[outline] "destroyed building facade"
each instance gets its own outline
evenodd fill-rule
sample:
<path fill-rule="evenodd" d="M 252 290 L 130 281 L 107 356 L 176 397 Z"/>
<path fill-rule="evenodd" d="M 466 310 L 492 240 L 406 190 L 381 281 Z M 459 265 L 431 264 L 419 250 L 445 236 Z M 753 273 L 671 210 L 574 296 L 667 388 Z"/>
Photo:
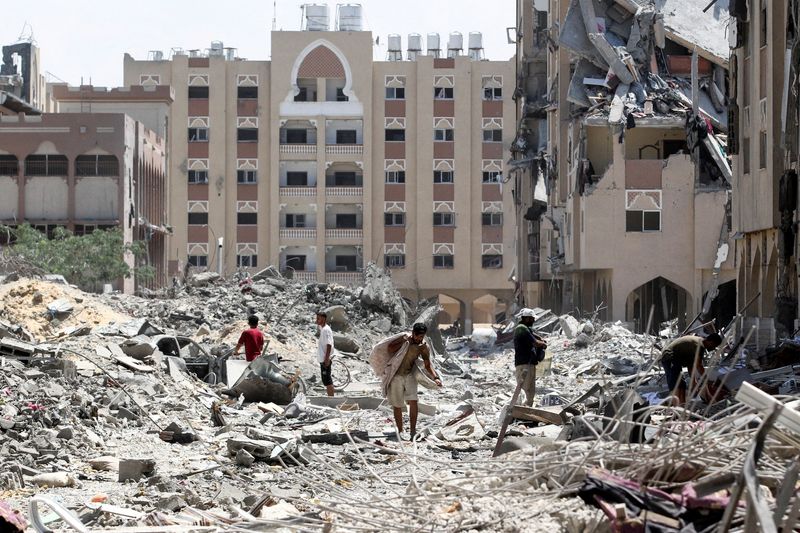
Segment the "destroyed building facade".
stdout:
<path fill-rule="evenodd" d="M 699 312 L 714 313 L 705 300 L 706 293 L 723 292 L 725 298 L 735 297 L 735 273 L 730 246 L 730 185 L 732 175 L 725 151 L 727 128 L 726 88 L 728 63 L 724 27 L 728 11 L 718 7 L 704 14 L 699 7 L 660 1 L 658 6 L 621 1 L 609 4 L 588 0 L 548 3 L 521 3 L 521 9 L 534 11 L 534 18 L 544 18 L 539 9 L 548 11 L 546 93 L 528 94 L 528 101 L 545 99 L 544 105 L 522 108 L 514 166 L 527 171 L 528 193 L 523 187 L 517 211 L 532 230 L 538 225 L 538 240 L 528 237 L 534 248 L 526 257 L 539 259 L 520 279 L 520 294 L 527 305 L 591 312 L 597 309 L 602 319 L 627 321 L 644 330 L 652 307 L 654 324 Z M 531 121 L 539 121 L 546 110 L 547 145 L 531 139 Z"/>
<path fill-rule="evenodd" d="M 731 64 L 731 85 L 730 97 L 732 128 L 729 150 L 732 154 L 734 180 L 733 225 L 736 233 L 735 248 L 739 307 L 754 299 L 744 318 L 744 330 L 756 329 L 749 344 L 761 350 L 775 342 L 776 338 L 790 335 L 797 327 L 797 257 L 796 248 L 797 214 L 798 108 L 797 79 L 798 68 L 797 27 L 800 5 L 796 0 L 755 0 L 750 2 L 732 1 L 730 7 L 732 22 L 730 28 Z"/>
<path fill-rule="evenodd" d="M 494 322 L 494 304 L 482 307 L 480 297 L 511 301 L 513 288 L 508 278 L 515 261 L 513 221 L 503 216 L 511 211 L 511 188 L 503 182 L 514 128 L 514 61 L 483 61 L 480 34 L 470 34 L 469 42 L 456 32 L 446 42 L 436 34 L 429 35 L 425 54 L 421 35 L 409 35 L 408 50 L 401 50 L 401 36 L 390 36 L 388 61 L 373 61 L 374 34 L 362 30 L 358 11 L 350 23 L 340 22 L 334 31 L 322 18 L 307 18 L 304 31 L 274 31 L 271 35 L 271 61 L 244 60 L 218 42 L 206 51 L 175 51 L 169 58 L 156 52 L 146 61 L 125 56 L 124 85 L 171 86 L 176 98 L 170 109 L 169 213 L 175 232 L 170 241 L 170 272 L 180 272 L 186 264 L 230 273 L 239 268 L 262 268 L 271 263 L 305 281 L 363 284 L 363 267 L 371 260 L 387 267 L 404 295 L 415 300 L 445 294 L 450 297 L 452 315 L 469 331 L 474 312 L 482 315 L 475 321 Z"/>
<path fill-rule="evenodd" d="M 11 226 L 26 222 L 49 236 L 59 225 L 79 236 L 100 229 L 119 227 L 127 244 L 135 240 L 147 241 L 147 263 L 155 269 L 155 278 L 146 285 L 164 285 L 166 273 L 165 178 L 166 160 L 164 140 L 139 122 L 122 113 L 75 113 L 45 114 L 32 116 L 21 114 L 0 117 L 0 223 Z M 132 277 L 116 281 L 116 288 L 128 293 L 135 291 L 135 281 Z M 126 260 L 132 268 L 135 260 L 128 254 Z"/>
<path fill-rule="evenodd" d="M 22 112 L 33 114 L 46 108 L 46 87 L 45 78 L 41 66 L 39 49 L 33 41 L 32 38 L 0 47 L 0 115 Z"/>

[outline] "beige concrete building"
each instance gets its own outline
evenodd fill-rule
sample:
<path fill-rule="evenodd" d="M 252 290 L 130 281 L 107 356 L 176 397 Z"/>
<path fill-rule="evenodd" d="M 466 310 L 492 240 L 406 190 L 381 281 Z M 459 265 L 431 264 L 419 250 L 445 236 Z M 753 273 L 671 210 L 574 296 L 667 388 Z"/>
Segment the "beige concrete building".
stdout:
<path fill-rule="evenodd" d="M 507 278 L 515 263 L 513 224 L 503 216 L 511 211 L 511 189 L 504 181 L 514 129 L 514 61 L 483 61 L 476 36 L 467 55 L 455 34 L 446 50 L 431 36 L 424 54 L 420 36 L 410 36 L 408 51 L 400 49 L 400 36 L 390 36 L 389 60 L 373 61 L 373 34 L 358 30 L 360 25 L 338 26 L 352 31 L 310 31 L 271 32 L 272 61 L 243 60 L 217 43 L 205 53 L 175 53 L 168 59 L 138 60 L 125 56 L 124 83 L 128 86 L 171 85 L 176 98 L 169 111 L 169 217 L 175 232 L 169 242 L 170 271 L 179 272 L 186 263 L 231 273 L 238 268 L 258 269 L 274 263 L 299 278 L 316 282 L 361 283 L 363 265 L 372 260 L 390 268 L 395 281 L 412 300 L 439 295 L 449 303 L 448 318 L 460 318 L 467 325 L 492 319 L 496 299 L 510 301 L 513 287 Z"/>
<path fill-rule="evenodd" d="M 777 337 L 789 335 L 797 328 L 797 202 L 798 120 L 796 28 L 792 29 L 800 7 L 795 0 L 755 0 L 751 2 L 731 2 L 732 84 L 730 94 L 733 122 L 731 131 L 734 179 L 733 225 L 737 233 L 736 246 L 738 300 L 741 307 L 754 298 L 743 322 L 743 331 L 749 331 L 754 325 L 757 333 L 749 343 L 760 350 L 773 343 Z"/>
<path fill-rule="evenodd" d="M 25 222 L 50 235 L 57 226 L 66 227 L 78 236 L 98 230 L 119 226 L 127 243 L 137 240 L 146 240 L 148 255 L 143 261 L 155 268 L 155 279 L 139 286 L 163 285 L 167 281 L 166 271 L 165 238 L 168 231 L 165 225 L 165 177 L 166 165 L 164 140 L 132 118 L 123 114 L 60 113 L 31 116 L 22 114 L 0 117 L 0 223 L 12 226 Z M 136 288 L 135 281 L 133 277 L 121 281 L 117 288 L 131 294 Z M 128 265 L 135 266 L 133 257 L 127 256 Z"/>
<path fill-rule="evenodd" d="M 608 5 L 587 1 L 520 2 L 518 33 L 529 70 L 519 75 L 526 105 L 520 107 L 519 151 L 515 153 L 516 177 L 522 200 L 517 210 L 519 222 L 528 214 L 529 233 L 538 229 L 538 239 L 522 234 L 520 249 L 527 245 L 530 270 L 521 269 L 520 293 L 526 304 L 598 315 L 602 319 L 627 321 L 642 331 L 653 309 L 653 330 L 663 321 L 676 318 L 681 326 L 700 313 L 718 317 L 722 326 L 733 315 L 717 311 L 723 299 L 733 300 L 735 275 L 728 219 L 730 169 L 722 145 L 727 119 L 724 99 L 727 52 L 723 29 L 718 36 L 693 36 L 678 17 L 703 15 L 665 8 L 660 12 L 625 0 Z M 543 46 L 537 42 L 546 16 L 550 36 L 559 46 L 548 46 L 545 91 L 534 80 L 542 74 L 529 66 L 538 62 Z M 694 42 L 699 47 L 698 85 L 704 89 L 691 90 L 691 53 L 685 46 Z M 692 115 L 693 93 L 702 127 L 685 129 L 686 115 Z M 702 20 L 722 28 L 724 14 L 715 12 Z M 713 305 L 705 296 L 708 291 L 721 294 Z M 698 139 L 697 146 L 687 146 L 687 140 Z M 708 123 L 714 128 L 705 140 Z M 540 139 L 546 128 L 546 144 Z"/>

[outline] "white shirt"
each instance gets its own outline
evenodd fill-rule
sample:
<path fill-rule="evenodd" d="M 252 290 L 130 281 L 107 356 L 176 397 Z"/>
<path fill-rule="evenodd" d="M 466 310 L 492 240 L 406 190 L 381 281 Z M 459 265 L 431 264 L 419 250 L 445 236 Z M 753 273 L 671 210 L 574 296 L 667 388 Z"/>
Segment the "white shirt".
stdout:
<path fill-rule="evenodd" d="M 326 324 L 324 327 L 320 328 L 320 333 L 318 341 L 318 358 L 320 363 L 325 362 L 325 359 L 328 345 L 332 346 L 331 347 L 331 355 L 333 355 L 333 344 L 334 344 L 332 331 L 329 325 Z"/>

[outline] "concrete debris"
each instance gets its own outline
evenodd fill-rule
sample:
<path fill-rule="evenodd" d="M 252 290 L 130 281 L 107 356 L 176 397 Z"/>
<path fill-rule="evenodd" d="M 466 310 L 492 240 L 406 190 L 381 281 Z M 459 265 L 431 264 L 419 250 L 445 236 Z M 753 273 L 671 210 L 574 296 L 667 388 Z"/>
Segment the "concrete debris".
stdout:
<path fill-rule="evenodd" d="M 747 359 L 763 367 L 710 364 L 707 374 L 708 391 L 697 391 L 685 408 L 671 407 L 658 357 L 665 340 L 633 333 L 621 323 L 609 324 L 535 308 L 534 329 L 548 340 L 547 358 L 537 366 L 536 403 L 531 407 L 514 406 L 499 458 L 489 459 L 514 388 L 512 332 L 516 319 L 488 328 L 480 351 L 467 337 L 436 341 L 438 305 L 429 301 L 405 315 L 429 323 L 436 367 L 446 377 L 442 388 L 419 387 L 419 429 L 413 441 L 398 440 L 387 403 L 364 354 L 380 339 L 400 331 L 391 306 L 386 309 L 362 302 L 362 290 L 324 284 L 306 284 L 266 273 L 258 283 L 276 290 L 267 297 L 241 291 L 237 281 L 217 278 L 201 286 L 189 284 L 151 298 L 75 294 L 87 307 L 78 315 L 100 316 L 94 306 L 110 311 L 105 321 L 90 319 L 88 335 L 63 337 L 56 346 L 22 338 L 18 325 L 39 332 L 36 322 L 17 324 L 7 304 L 2 314 L 4 339 L 28 346 L 3 353 L 0 407 L 0 485 L 8 507 L 0 506 L 0 526 L 14 518 L 5 509 L 25 509 L 36 487 L 52 489 L 66 508 L 91 510 L 81 516 L 87 529 L 197 529 L 199 520 L 210 530 L 273 529 L 298 530 L 528 530 L 532 513 L 538 528 L 566 531 L 600 530 L 611 522 L 629 525 L 654 512 L 663 527 L 704 529 L 704 520 L 739 498 L 709 499 L 720 490 L 736 491 L 755 437 L 763 435 L 754 473 L 770 515 L 789 521 L 797 496 L 780 489 L 794 474 L 796 407 L 783 403 L 774 427 L 760 432 L 778 400 L 760 395 L 792 390 L 800 379 L 800 339 L 786 341 L 774 356 L 785 365 L 766 369 L 773 361 L 761 353 Z M 346 337 L 361 348 L 336 354 L 354 379 L 343 395 L 327 397 L 320 382 L 313 313 L 336 307 L 345 317 Z M 257 312 L 270 342 L 265 355 L 252 363 L 230 356 L 246 317 Z M 698 513 L 673 513 L 631 506 L 637 494 L 669 502 L 679 496 L 692 499 Z M 7 285 L 28 284 L 27 303 L 37 289 L 50 301 L 51 284 L 21 279 Z M 745 524 L 749 505 L 731 506 L 737 524 Z M 394 499 L 400 490 L 407 512 L 398 525 Z M 228 363 L 242 363 L 241 378 L 228 376 Z M 611 505 L 613 493 L 627 495 L 623 506 Z M 34 319 L 49 323 L 45 312 Z"/>
<path fill-rule="evenodd" d="M 400 294 L 394 286 L 388 271 L 379 267 L 373 263 L 369 263 L 365 269 L 365 284 L 360 295 L 360 300 L 362 304 L 376 308 L 391 315 L 393 322 L 397 325 L 402 327 L 406 325 L 407 319 L 407 312 L 406 305 Z"/>

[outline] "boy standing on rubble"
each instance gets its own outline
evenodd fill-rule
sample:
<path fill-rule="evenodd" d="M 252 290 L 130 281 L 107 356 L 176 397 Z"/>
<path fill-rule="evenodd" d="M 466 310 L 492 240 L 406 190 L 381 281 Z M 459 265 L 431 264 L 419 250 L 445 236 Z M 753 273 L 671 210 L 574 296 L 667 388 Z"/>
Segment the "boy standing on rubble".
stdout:
<path fill-rule="evenodd" d="M 540 337 L 532 332 L 531 328 L 535 320 L 533 309 L 525 308 L 520 312 L 520 322 L 514 330 L 515 368 L 515 374 L 517 385 L 525 392 L 526 400 L 525 405 L 532 407 L 535 393 L 535 365 L 544 360 L 547 343 Z"/>
<path fill-rule="evenodd" d="M 684 405 L 686 401 L 686 394 L 687 386 L 681 371 L 686 368 L 693 383 L 701 377 L 705 372 L 702 360 L 704 352 L 714 350 L 723 342 L 719 334 L 712 333 L 705 338 L 689 335 L 677 338 L 668 344 L 662 352 L 661 362 L 665 372 L 669 389 L 678 401 L 678 405 Z"/>
<path fill-rule="evenodd" d="M 334 396 L 334 389 L 331 371 L 332 359 L 334 344 L 332 331 L 330 327 L 327 323 L 327 314 L 321 311 L 316 314 L 316 323 L 320 329 L 318 343 L 318 358 L 320 365 L 322 383 L 326 388 L 327 395 L 330 397 Z"/>
<path fill-rule="evenodd" d="M 249 328 L 242 332 L 233 353 L 234 356 L 238 356 L 241 347 L 244 346 L 246 359 L 249 362 L 254 360 L 261 355 L 264 345 L 264 337 L 262 333 L 258 328 L 259 321 L 257 316 L 251 315 L 248 319 Z"/>

